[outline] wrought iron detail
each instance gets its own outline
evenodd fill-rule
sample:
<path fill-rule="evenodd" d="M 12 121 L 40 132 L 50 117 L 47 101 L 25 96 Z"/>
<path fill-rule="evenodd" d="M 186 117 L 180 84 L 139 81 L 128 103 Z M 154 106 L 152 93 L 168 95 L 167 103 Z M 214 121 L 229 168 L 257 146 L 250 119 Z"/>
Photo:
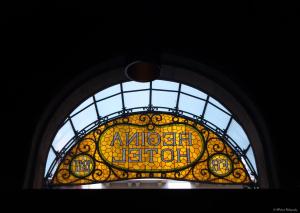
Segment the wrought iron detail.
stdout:
<path fill-rule="evenodd" d="M 82 131 L 78 133 L 76 142 L 65 145 L 69 148 L 62 149 L 64 153 L 64 158 L 52 164 L 49 168 L 54 169 L 54 164 L 59 164 L 53 176 L 49 172 L 45 179 L 45 183 L 49 185 L 76 185 L 98 183 L 132 179 L 155 178 L 171 179 L 192 181 L 204 183 L 227 184 L 240 184 L 252 187 L 257 186 L 257 176 L 252 166 L 247 164 L 250 162 L 244 152 L 227 140 L 229 137 L 222 137 L 222 130 L 213 131 L 206 126 L 203 118 L 195 115 L 194 119 L 184 117 L 181 112 L 176 109 L 170 109 L 170 112 L 161 112 L 155 107 L 149 106 L 144 112 L 134 113 L 125 110 L 120 117 L 111 120 L 106 117 L 100 118 L 100 122 L 95 123 L 97 126 L 89 131 Z M 155 131 L 156 128 L 161 128 L 170 125 L 185 125 L 196 130 L 203 139 L 203 151 L 196 160 L 182 167 L 175 167 L 174 169 L 161 171 L 150 169 L 139 170 L 139 171 L 117 166 L 113 164 L 103 157 L 99 150 L 101 137 L 111 128 L 119 125 L 129 125 L 137 127 L 145 128 L 149 131 Z M 243 163 L 242 159 L 246 160 Z"/>

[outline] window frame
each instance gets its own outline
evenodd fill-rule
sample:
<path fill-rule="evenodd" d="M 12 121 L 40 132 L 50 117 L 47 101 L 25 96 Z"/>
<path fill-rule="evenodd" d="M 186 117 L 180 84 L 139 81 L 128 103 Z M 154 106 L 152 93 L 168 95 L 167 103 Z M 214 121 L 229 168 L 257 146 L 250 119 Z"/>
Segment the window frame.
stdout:
<path fill-rule="evenodd" d="M 250 100 L 240 94 L 235 93 L 223 87 L 222 81 L 227 81 L 226 85 L 234 88 L 234 83 L 215 70 L 200 63 L 182 58 L 179 60 L 174 56 L 164 55 L 162 62 L 162 66 L 160 79 L 174 81 L 178 81 L 196 88 L 201 88 L 201 90 L 215 99 L 221 101 L 226 108 L 236 113 L 237 120 L 248 135 L 257 162 L 258 178 L 258 183 L 261 188 L 268 188 L 270 185 L 270 178 L 275 174 L 274 167 L 267 168 L 266 158 L 271 159 L 272 155 L 266 152 L 263 145 L 270 143 L 268 134 L 263 120 L 259 118 L 257 123 L 253 121 L 242 104 L 236 99 L 239 98 L 248 101 Z M 29 171 L 26 177 L 24 186 L 35 188 L 42 188 L 45 165 L 49 148 L 56 133 L 61 123 L 64 119 L 81 101 L 86 99 L 97 91 L 104 89 L 111 85 L 119 83 L 127 80 L 123 72 L 123 66 L 124 58 L 121 57 L 100 65 L 74 80 L 72 84 L 66 85 L 67 89 L 55 99 L 45 112 L 45 115 L 39 124 L 33 140 L 33 147 L 28 164 Z M 253 112 L 259 117 L 259 113 L 250 102 Z M 267 142 L 262 143 L 262 138 Z M 220 84 L 219 78 L 223 79 Z M 106 70 L 100 73 L 99 70 Z M 263 137 L 260 135 L 263 131 Z"/>

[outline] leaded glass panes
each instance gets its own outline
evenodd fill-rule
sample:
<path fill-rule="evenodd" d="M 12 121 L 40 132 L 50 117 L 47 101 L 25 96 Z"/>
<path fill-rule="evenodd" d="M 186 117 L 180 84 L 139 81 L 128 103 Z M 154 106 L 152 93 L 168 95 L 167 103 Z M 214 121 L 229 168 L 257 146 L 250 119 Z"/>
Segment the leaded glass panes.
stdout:
<path fill-rule="evenodd" d="M 133 122 L 135 125 L 118 129 L 118 132 L 127 131 L 129 135 L 120 134 L 121 140 L 126 140 L 126 137 L 132 136 L 132 141 L 136 137 L 142 137 L 141 133 L 156 130 L 156 134 L 165 134 L 169 139 L 163 139 L 158 147 L 152 146 L 143 146 L 141 151 L 130 144 L 125 151 L 107 146 L 102 151 L 102 157 L 108 158 L 110 162 L 114 159 L 121 160 L 124 153 L 128 155 L 133 161 L 149 161 L 149 150 L 144 153 L 146 149 L 166 150 L 159 153 L 153 153 L 152 162 L 145 164 L 131 164 L 127 162 L 121 165 L 123 169 L 132 171 L 126 175 L 126 179 L 140 178 L 179 178 L 176 173 L 168 172 L 166 174 L 154 173 L 150 177 L 148 173 L 135 174 L 136 169 L 147 169 L 153 172 L 162 168 L 169 170 L 187 166 L 187 162 L 178 162 L 177 164 L 171 161 L 186 153 L 184 149 L 177 151 L 177 147 L 171 144 L 172 140 L 172 132 L 185 131 L 191 131 L 187 125 L 194 125 L 206 139 L 211 138 L 202 157 L 207 159 L 197 165 L 192 176 L 187 169 L 181 170 L 180 175 L 187 180 L 192 180 L 203 181 L 205 177 L 203 170 L 209 170 L 218 180 L 213 183 L 227 183 L 231 181 L 240 182 L 252 180 L 256 180 L 250 168 L 243 159 L 247 156 L 255 170 L 253 173 L 257 173 L 254 155 L 251 146 L 245 156 L 241 157 L 242 162 L 235 162 L 236 160 L 220 154 L 226 149 L 228 154 L 234 156 L 235 149 L 244 150 L 249 146 L 249 140 L 244 130 L 236 120 L 231 118 L 231 113 L 219 102 L 201 91 L 189 86 L 182 84 L 179 92 L 179 83 L 162 80 L 154 80 L 152 84 L 152 91 L 149 83 L 140 83 L 132 81 L 112 86 L 95 94 L 96 103 L 91 96 L 83 102 L 72 112 L 54 138 L 52 145 L 59 155 L 65 156 L 71 163 L 73 181 L 79 178 L 76 184 L 92 183 L 94 179 L 90 175 L 97 176 L 101 173 L 93 174 L 97 171 L 101 171 L 102 177 L 108 177 L 107 181 L 113 181 L 115 177 L 110 176 L 110 171 L 105 164 L 94 162 L 94 158 L 101 161 L 101 156 L 92 154 L 97 150 L 91 139 L 99 134 L 104 135 L 103 131 L 115 122 Z M 59 161 L 56 162 L 53 150 L 49 151 L 45 174 L 50 177 L 59 165 Z M 237 167 L 248 171 L 237 180 L 234 175 L 227 179 L 219 178 L 227 175 Z M 196 147 L 189 147 L 191 151 L 189 159 L 194 160 L 201 151 L 199 144 L 195 144 Z M 218 133 L 222 136 L 225 129 L 229 137 L 230 146 L 221 140 L 215 139 Z M 67 157 L 65 151 L 80 154 L 78 159 L 71 156 Z M 149 112 L 159 114 L 164 112 L 163 117 L 149 118 L 153 115 Z M 114 175 L 119 176 L 124 175 L 124 171 L 115 170 Z M 147 114 L 142 116 L 129 114 L 141 111 Z M 187 122 L 182 126 L 174 126 L 173 123 L 183 122 Z M 87 126 L 87 134 L 83 136 L 81 130 Z M 147 126 L 139 127 L 133 126 L 142 124 L 150 122 Z M 57 174 L 56 178 L 63 178 L 65 174 Z M 155 128 L 155 125 L 162 125 L 169 122 L 169 126 L 160 126 Z M 74 130 L 81 133 L 75 138 Z M 197 119 L 197 126 L 194 120 L 187 120 L 187 116 L 191 119 Z M 83 137 L 85 141 L 79 142 L 79 137 Z M 98 120 L 97 113 L 100 117 L 99 123 L 93 122 Z M 204 121 L 200 117 L 204 111 Z M 174 117 L 174 115 L 181 115 L 184 117 Z M 105 143 L 110 144 L 111 138 Z M 130 119 L 126 121 L 125 114 Z M 53 161 L 54 169 L 50 166 Z M 175 92 L 162 90 L 174 90 Z M 121 116 L 120 120 L 114 120 Z M 135 132 L 140 136 L 134 136 Z M 194 134 L 192 138 L 198 138 Z M 173 138 L 179 139 L 178 135 Z M 249 178 L 247 172 L 251 173 Z M 82 181 L 83 177 L 88 179 Z M 113 122 L 106 119 L 113 119 Z M 195 140 L 199 142 L 200 138 Z M 134 108 L 139 109 L 128 110 Z"/>
<path fill-rule="evenodd" d="M 251 184 L 252 181 L 246 168 L 233 149 L 228 146 L 221 138 L 211 131 L 207 131 L 204 126 L 198 124 L 191 120 L 168 114 L 154 113 L 131 115 L 111 121 L 98 127 L 98 128 L 88 134 L 78 143 L 73 145 L 62 162 L 59 165 L 51 184 L 55 185 L 68 184 L 74 185 L 101 182 L 105 182 L 128 179 L 152 178 L 174 179 L 226 184 Z"/>

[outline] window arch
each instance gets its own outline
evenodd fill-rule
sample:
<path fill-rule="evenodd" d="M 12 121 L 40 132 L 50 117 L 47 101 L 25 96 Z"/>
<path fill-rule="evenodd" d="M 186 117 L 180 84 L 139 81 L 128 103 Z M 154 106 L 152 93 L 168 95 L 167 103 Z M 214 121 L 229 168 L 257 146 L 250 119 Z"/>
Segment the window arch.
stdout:
<path fill-rule="evenodd" d="M 88 82 L 74 92 L 65 101 L 66 108 L 61 107 L 60 113 L 55 114 L 53 118 L 54 122 L 50 122 L 47 129 L 49 130 L 48 134 L 43 134 L 44 139 L 49 142 L 41 144 L 39 149 L 43 151 L 43 160 L 39 167 L 41 172 L 35 178 L 40 184 L 46 176 L 48 179 L 53 177 L 53 173 L 60 163 L 52 164 L 57 155 L 61 159 L 71 147 L 69 142 L 73 140 L 77 137 L 81 137 L 101 123 L 112 120 L 125 113 L 129 114 L 150 110 L 164 112 L 174 114 L 178 114 L 182 117 L 200 122 L 219 136 L 224 137 L 230 146 L 239 156 L 243 156 L 241 160 L 247 171 L 251 179 L 257 186 L 264 187 L 268 187 L 268 181 L 264 156 L 262 146 L 258 132 L 250 117 L 234 97 L 223 88 L 207 77 L 194 72 L 187 68 L 180 66 L 176 66 L 166 63 L 162 65 L 161 79 L 148 83 L 128 82 L 124 76 L 120 74 L 123 68 L 112 69 L 108 72 L 101 74 Z M 212 70 L 198 63 L 198 69 L 211 71 Z M 215 118 L 217 113 L 219 119 Z M 191 103 L 189 105 L 185 104 L 187 102 Z M 138 97 L 138 101 L 134 97 Z"/>
<path fill-rule="evenodd" d="M 230 111 L 214 98 L 199 90 L 182 83 L 163 80 L 157 80 L 147 83 L 142 83 L 131 81 L 113 85 L 95 94 L 87 99 L 74 109 L 62 124 L 55 137 L 48 154 L 45 172 L 45 178 L 51 184 L 51 178 L 55 176 L 55 172 L 65 156 L 76 143 L 89 132 L 93 131 L 97 127 L 117 118 L 128 117 L 128 114 L 149 112 L 150 113 L 160 113 L 159 115 L 167 116 L 167 114 L 174 115 L 188 119 L 204 126 L 221 137 L 234 151 L 242 161 L 253 183 L 257 182 L 257 172 L 254 154 L 248 138 L 245 132 L 234 116 Z"/>

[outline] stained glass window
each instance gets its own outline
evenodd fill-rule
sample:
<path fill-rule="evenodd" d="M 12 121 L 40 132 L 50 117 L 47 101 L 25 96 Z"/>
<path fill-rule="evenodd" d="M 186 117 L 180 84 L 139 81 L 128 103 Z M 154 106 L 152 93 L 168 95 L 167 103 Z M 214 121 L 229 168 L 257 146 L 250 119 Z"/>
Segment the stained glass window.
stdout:
<path fill-rule="evenodd" d="M 181 83 L 162 80 L 156 80 L 150 83 L 126 82 L 112 86 L 97 93 L 87 99 L 72 111 L 54 138 L 52 146 L 49 152 L 45 168 L 45 180 L 49 185 L 82 184 L 92 184 L 104 182 L 127 180 L 143 178 L 175 179 L 203 183 L 234 184 L 252 185 L 257 182 L 257 171 L 254 153 L 246 133 L 232 113 L 220 102 L 197 89 Z M 160 144 L 145 144 L 139 148 L 134 141 L 144 140 L 148 137 L 154 142 L 160 138 Z M 171 143 L 175 141 L 180 141 L 180 136 L 183 142 L 182 148 Z M 188 137 L 194 138 L 191 146 L 187 141 Z M 71 177 L 67 180 L 61 178 L 66 176 Z M 150 117 L 155 117 L 154 121 L 149 121 Z M 186 136 L 187 131 L 191 136 Z M 183 160 L 177 162 L 178 158 Z M 107 179 L 103 179 L 104 175 Z"/>

